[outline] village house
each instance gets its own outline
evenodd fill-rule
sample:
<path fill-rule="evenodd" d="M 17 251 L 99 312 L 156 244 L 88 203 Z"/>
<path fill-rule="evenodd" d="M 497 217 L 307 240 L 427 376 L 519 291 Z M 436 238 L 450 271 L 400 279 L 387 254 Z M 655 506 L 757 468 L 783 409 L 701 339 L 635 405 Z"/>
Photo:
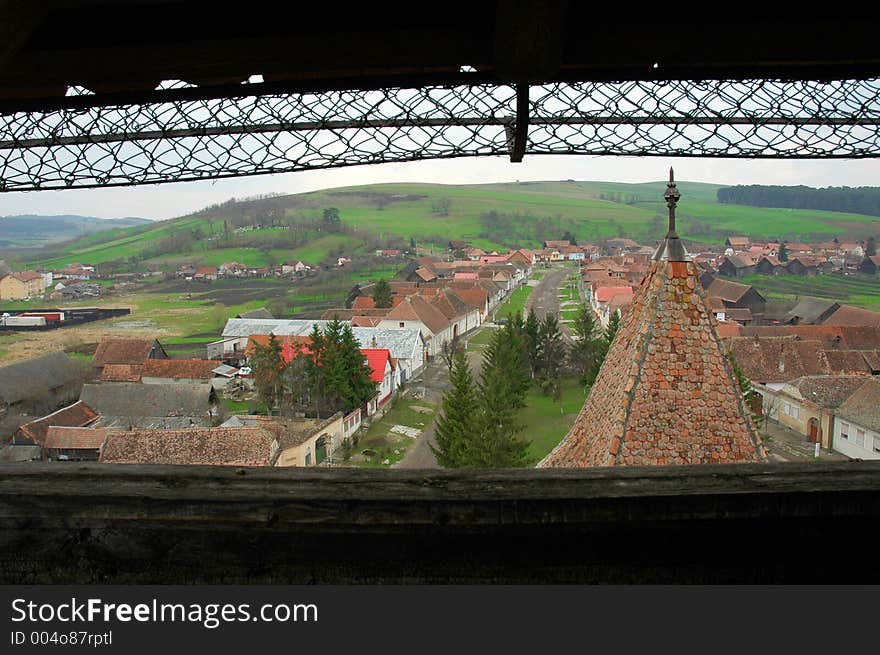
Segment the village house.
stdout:
<path fill-rule="evenodd" d="M 42 446 L 43 458 L 52 461 L 97 461 L 107 433 L 106 428 L 51 426 L 48 430 Z"/>
<path fill-rule="evenodd" d="M 280 467 L 302 467 L 317 466 L 323 463 L 332 462 L 346 437 L 344 427 L 347 420 L 357 418 L 359 426 L 360 409 L 345 417 L 341 411 L 326 419 L 292 418 L 271 417 L 251 415 L 240 415 L 231 417 L 220 426 L 225 428 L 250 427 L 259 427 L 273 434 L 279 443 L 279 452 L 274 465 Z"/>
<path fill-rule="evenodd" d="M 127 382 L 112 384 L 85 384 L 79 399 L 100 416 L 99 427 L 124 429 L 143 428 L 156 429 L 177 429 L 202 426 L 210 426 L 216 413 L 216 395 L 211 385 L 203 384 L 157 384 L 149 385 Z"/>
<path fill-rule="evenodd" d="M 214 428 L 193 427 L 184 429 L 154 429 L 108 430 L 100 452 L 99 462 L 111 464 L 150 464 L 248 466 L 271 466 L 275 464 L 280 448 L 278 440 L 271 432 L 260 427 Z"/>
<path fill-rule="evenodd" d="M 826 450 L 832 450 L 832 436 L 834 432 L 835 413 L 839 406 L 869 380 L 863 376 L 827 375 L 798 377 L 786 383 L 776 392 L 766 392 L 762 394 L 762 411 L 767 419 L 776 421 L 802 435 L 812 443 L 818 443 Z"/>
<path fill-rule="evenodd" d="M 304 274 L 312 269 L 312 267 L 301 260 L 298 260 L 294 262 L 287 262 L 282 264 L 281 271 L 283 275 L 298 274 Z"/>
<path fill-rule="evenodd" d="M 725 245 L 732 250 L 731 254 L 748 250 L 751 244 L 749 237 L 735 236 L 733 237 L 728 237 L 725 241 Z"/>
<path fill-rule="evenodd" d="M 716 271 L 721 275 L 728 277 L 742 277 L 754 274 L 756 270 L 756 262 L 746 255 L 731 255 L 723 259 L 719 264 Z"/>
<path fill-rule="evenodd" d="M 22 300 L 37 297 L 43 294 L 46 288 L 43 276 L 35 271 L 28 270 L 10 273 L 0 278 L 0 300 Z"/>
<path fill-rule="evenodd" d="M 428 356 L 436 356 L 441 350 L 443 342 L 452 340 L 458 334 L 459 324 L 453 325 L 440 310 L 421 296 L 415 295 L 406 297 L 397 307 L 392 309 L 379 324 L 379 328 L 413 328 L 419 330 L 425 343 Z"/>
<path fill-rule="evenodd" d="M 834 429 L 833 449 L 854 459 L 880 459 L 880 380 L 873 378 L 862 386 L 837 408 Z"/>
<path fill-rule="evenodd" d="M 710 283 L 705 289 L 707 296 L 711 298 L 719 298 L 727 309 L 748 309 L 753 317 L 763 315 L 766 305 L 766 299 L 752 286 L 718 278 L 713 278 Z"/>
<path fill-rule="evenodd" d="M 392 363 L 392 358 L 389 349 L 365 348 L 360 351 L 365 355 L 370 371 L 370 379 L 378 385 L 378 390 L 375 397 L 367 401 L 365 409 L 368 416 L 372 416 L 388 401 L 399 386 L 396 376 L 396 370 Z"/>
<path fill-rule="evenodd" d="M 98 420 L 99 416 L 96 412 L 80 401 L 78 401 L 70 405 L 22 425 L 15 434 L 14 443 L 44 446 L 49 428 L 58 427 L 84 428 L 90 426 Z"/>
<path fill-rule="evenodd" d="M 872 256 L 866 256 L 859 265 L 858 270 L 861 273 L 872 275 L 876 275 L 880 269 L 880 255 L 874 255 Z"/>
<path fill-rule="evenodd" d="M 218 279 L 218 269 L 212 266 L 198 267 L 191 277 L 195 280 L 210 281 L 214 281 Z"/>
<path fill-rule="evenodd" d="M 92 366 L 95 380 L 134 381 L 140 372 L 135 367 L 140 367 L 149 359 L 167 359 L 168 355 L 159 341 L 155 339 L 140 339 L 104 338 L 98 345 L 92 360 Z M 104 369 L 109 366 L 110 368 L 105 376 Z"/>
<path fill-rule="evenodd" d="M 826 299 L 805 296 L 800 298 L 798 302 L 792 309 L 787 312 L 787 322 L 796 325 L 809 325 L 820 324 L 824 322 L 840 308 L 840 304 L 835 301 Z"/>

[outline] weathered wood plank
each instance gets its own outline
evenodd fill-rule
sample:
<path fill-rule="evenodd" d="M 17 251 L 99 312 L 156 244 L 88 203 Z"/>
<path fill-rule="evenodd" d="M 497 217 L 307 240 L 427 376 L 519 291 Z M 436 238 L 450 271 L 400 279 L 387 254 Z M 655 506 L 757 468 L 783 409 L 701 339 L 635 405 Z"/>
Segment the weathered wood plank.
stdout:
<path fill-rule="evenodd" d="M 733 465 L 631 469 L 460 471 L 256 469 L 50 463 L 0 466 L 0 582 L 221 582 L 352 583 L 375 582 L 880 582 L 880 571 L 864 569 L 850 554 L 871 535 L 880 513 L 880 461 L 833 464 Z"/>

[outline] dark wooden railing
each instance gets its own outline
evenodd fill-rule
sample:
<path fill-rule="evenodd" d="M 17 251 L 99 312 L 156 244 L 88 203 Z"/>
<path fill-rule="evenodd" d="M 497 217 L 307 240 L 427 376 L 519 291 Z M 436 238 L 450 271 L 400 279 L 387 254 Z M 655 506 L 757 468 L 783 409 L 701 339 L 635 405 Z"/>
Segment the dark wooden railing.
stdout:
<path fill-rule="evenodd" d="M 880 567 L 870 564 L 880 517 L 880 462 L 824 463 L 562 470 L 445 471 L 280 469 L 40 463 L 0 465 L 0 580 L 4 583 L 717 583 L 880 582 Z"/>

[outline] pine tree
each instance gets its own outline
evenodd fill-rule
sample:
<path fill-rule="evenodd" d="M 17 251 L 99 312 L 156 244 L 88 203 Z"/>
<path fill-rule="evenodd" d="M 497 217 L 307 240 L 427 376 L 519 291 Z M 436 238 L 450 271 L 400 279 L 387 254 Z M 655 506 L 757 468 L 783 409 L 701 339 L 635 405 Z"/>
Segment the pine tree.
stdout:
<path fill-rule="evenodd" d="M 547 314 L 539 326 L 539 348 L 540 356 L 539 360 L 540 384 L 542 391 L 546 394 L 557 397 L 560 390 L 559 385 L 559 372 L 566 354 L 557 316 L 552 314 Z"/>
<path fill-rule="evenodd" d="M 743 400 L 751 414 L 753 420 L 759 427 L 764 417 L 756 411 L 755 406 L 758 402 L 761 395 L 756 391 L 752 387 L 750 379 L 742 372 L 731 350 L 728 355 L 733 372 L 742 395 Z"/>
<path fill-rule="evenodd" d="M 435 433 L 436 447 L 430 446 L 440 465 L 448 468 L 471 466 L 475 466 L 473 447 L 478 441 L 478 417 L 477 388 L 464 352 L 460 351 L 455 353 L 450 376 L 451 387 L 443 396 L 441 412 L 436 421 Z"/>
<path fill-rule="evenodd" d="M 379 279 L 375 284 L 372 297 L 377 308 L 390 308 L 392 305 L 392 290 L 387 280 L 383 279 Z"/>
<path fill-rule="evenodd" d="M 590 386 L 594 382 L 603 358 L 601 339 L 596 337 L 598 330 L 594 313 L 588 304 L 582 304 L 572 325 L 572 329 L 577 338 L 569 353 L 569 362 L 579 377 L 582 384 Z"/>
<path fill-rule="evenodd" d="M 342 323 L 340 344 L 343 358 L 348 376 L 348 387 L 344 396 L 346 413 L 353 410 L 375 396 L 378 392 L 378 384 L 371 379 L 371 370 L 349 323 Z"/>
<path fill-rule="evenodd" d="M 527 358 L 532 378 L 536 377 L 539 372 L 541 355 L 539 345 L 539 335 L 541 325 L 533 308 L 530 308 L 527 318 L 524 325 L 524 340 Z"/>
<path fill-rule="evenodd" d="M 479 387 L 478 437 L 473 444 L 470 460 L 473 466 L 484 468 L 497 468 L 523 466 L 526 462 L 528 443 L 516 435 L 523 427 L 517 421 L 517 410 L 525 404 L 521 401 L 514 403 L 511 397 L 512 388 L 509 384 L 508 373 L 503 366 L 494 366 L 483 370 Z"/>
<path fill-rule="evenodd" d="M 876 255 L 876 239 L 872 236 L 867 239 L 865 250 L 865 257 L 871 257 Z"/>
<path fill-rule="evenodd" d="M 787 248 L 785 243 L 783 241 L 780 245 L 778 252 L 778 258 L 780 262 L 784 262 L 788 261 L 788 253 Z"/>
<path fill-rule="evenodd" d="M 609 323 L 604 332 L 604 340 L 609 348 L 619 330 L 620 322 L 620 317 L 618 311 L 613 311 L 609 319 Z"/>

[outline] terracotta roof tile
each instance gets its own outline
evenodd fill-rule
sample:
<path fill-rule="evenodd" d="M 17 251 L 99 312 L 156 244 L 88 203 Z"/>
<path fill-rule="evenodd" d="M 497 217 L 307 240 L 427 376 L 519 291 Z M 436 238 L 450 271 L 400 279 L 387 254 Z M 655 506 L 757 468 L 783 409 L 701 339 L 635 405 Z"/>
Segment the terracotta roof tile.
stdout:
<path fill-rule="evenodd" d="M 825 325 L 876 326 L 880 326 L 880 312 L 876 312 L 852 306 L 843 305 L 828 318 L 824 322 Z"/>
<path fill-rule="evenodd" d="M 835 376 L 810 376 L 793 380 L 790 384 L 795 387 L 805 400 L 824 408 L 832 409 L 837 407 L 864 385 L 867 378 L 862 376 L 833 375 Z"/>
<path fill-rule="evenodd" d="M 107 364 L 102 368 L 100 380 L 107 382 L 139 382 L 141 378 L 142 365 L 118 364 Z"/>
<path fill-rule="evenodd" d="M 149 356 L 156 342 L 154 339 L 131 339 L 105 338 L 99 344 L 93 357 L 93 366 L 102 367 L 108 364 L 128 364 L 139 365 L 144 363 Z"/>
<path fill-rule="evenodd" d="M 170 430 L 154 430 L 142 429 L 126 431 L 108 430 L 99 461 L 109 463 L 262 466 L 272 465 L 277 455 L 278 441 L 272 433 L 260 427 L 240 427 L 236 428 L 201 428 Z"/>
<path fill-rule="evenodd" d="M 569 434 L 538 466 L 557 467 L 753 462 L 766 459 L 761 442 L 749 418 L 729 364 L 714 329 L 715 321 L 706 304 L 706 295 L 698 281 L 696 267 L 692 262 L 653 261 L 648 276 L 642 281 L 585 404 Z"/>
<path fill-rule="evenodd" d="M 104 441 L 107 430 L 103 428 L 93 428 L 71 427 L 54 426 L 49 428 L 43 448 L 54 449 L 77 450 L 83 449 L 96 450 L 100 448 Z"/>
<path fill-rule="evenodd" d="M 19 429 L 23 436 L 36 444 L 41 445 L 45 439 L 50 426 L 80 427 L 88 425 L 98 419 L 98 414 L 83 402 L 77 402 L 53 413 L 22 425 Z"/>

